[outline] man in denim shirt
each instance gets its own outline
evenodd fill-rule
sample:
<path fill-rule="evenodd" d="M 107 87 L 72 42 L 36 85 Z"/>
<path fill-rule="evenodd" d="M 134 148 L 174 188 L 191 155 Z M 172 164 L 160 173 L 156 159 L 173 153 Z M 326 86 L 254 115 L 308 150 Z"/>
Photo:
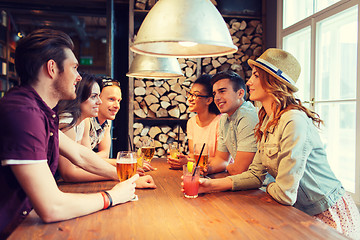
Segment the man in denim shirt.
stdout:
<path fill-rule="evenodd" d="M 232 175 L 246 171 L 252 161 L 257 149 L 254 133 L 254 129 L 258 121 L 256 110 L 251 102 L 245 101 L 246 95 L 246 89 L 244 81 L 239 75 L 231 71 L 224 71 L 214 75 L 211 80 L 213 87 L 214 101 L 222 114 L 219 125 L 219 136 L 217 144 L 217 149 L 214 157 L 209 160 L 209 164 L 206 170 L 208 174 L 220 172 L 226 170 Z M 235 161 L 229 164 L 230 157 Z"/>

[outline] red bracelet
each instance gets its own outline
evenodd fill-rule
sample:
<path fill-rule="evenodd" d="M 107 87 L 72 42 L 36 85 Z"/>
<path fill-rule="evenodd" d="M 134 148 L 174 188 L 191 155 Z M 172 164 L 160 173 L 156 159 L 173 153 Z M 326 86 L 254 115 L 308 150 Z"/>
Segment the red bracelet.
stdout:
<path fill-rule="evenodd" d="M 101 192 L 101 194 L 103 198 L 104 202 L 104 205 L 103 209 L 105 209 L 109 208 L 110 204 L 110 203 L 109 199 L 106 193 L 105 192 Z"/>

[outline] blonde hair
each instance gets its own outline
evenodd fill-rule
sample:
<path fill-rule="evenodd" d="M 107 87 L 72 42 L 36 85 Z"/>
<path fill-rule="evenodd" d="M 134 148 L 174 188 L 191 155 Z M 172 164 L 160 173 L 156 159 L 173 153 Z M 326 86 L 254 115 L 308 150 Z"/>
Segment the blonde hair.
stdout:
<path fill-rule="evenodd" d="M 272 127 L 276 127 L 281 116 L 286 112 L 290 110 L 295 109 L 305 112 L 308 117 L 312 119 L 314 125 L 318 127 L 324 122 L 320 119 L 318 114 L 303 106 L 300 99 L 296 99 L 294 95 L 294 91 L 271 75 L 265 71 L 258 67 L 254 66 L 259 74 L 260 82 L 263 88 L 267 93 L 273 97 L 274 101 L 272 107 L 274 114 L 273 119 L 268 122 L 263 133 L 260 129 L 266 116 L 266 112 L 263 106 L 258 112 L 259 122 L 255 127 L 255 136 L 257 141 L 260 141 L 263 135 L 266 139 L 267 130 Z"/>

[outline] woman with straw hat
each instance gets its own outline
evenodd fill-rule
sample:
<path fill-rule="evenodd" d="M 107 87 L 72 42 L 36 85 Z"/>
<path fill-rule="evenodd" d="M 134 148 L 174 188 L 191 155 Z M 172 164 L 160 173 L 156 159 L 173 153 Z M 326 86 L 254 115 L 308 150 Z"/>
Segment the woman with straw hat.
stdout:
<path fill-rule="evenodd" d="M 285 205 L 292 205 L 302 211 L 322 221 L 348 236 L 355 239 L 360 239 L 360 217 L 356 206 L 352 199 L 345 191 L 341 183 L 335 176 L 328 163 L 326 153 L 317 130 L 322 121 L 317 114 L 304 107 L 299 100 L 294 97 L 294 93 L 298 90 L 295 84 L 301 72 L 300 65 L 293 55 L 280 49 L 268 49 L 255 61 L 249 59 L 248 64 L 252 67 L 252 75 L 247 83 L 251 100 L 260 102 L 262 106 L 258 113 L 259 122 L 255 129 L 255 134 L 258 144 L 258 150 L 248 171 L 237 175 L 215 180 L 201 179 L 199 192 L 207 192 L 217 190 L 242 190 L 261 187 L 266 173 L 271 174 L 276 180 L 267 186 L 266 191 L 274 200 Z"/>

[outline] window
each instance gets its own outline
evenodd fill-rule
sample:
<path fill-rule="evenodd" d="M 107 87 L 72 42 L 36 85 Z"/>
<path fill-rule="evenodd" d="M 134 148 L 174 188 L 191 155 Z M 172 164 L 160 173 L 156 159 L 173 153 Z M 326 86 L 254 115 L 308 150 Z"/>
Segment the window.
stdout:
<path fill-rule="evenodd" d="M 320 11 L 335 3 L 341 1 L 339 0 L 304 0 L 300 1 L 288 0 L 284 0 L 283 3 L 283 9 L 287 9 L 283 13 L 283 24 L 284 28 L 286 28 L 310 16 L 315 13 Z"/>
<path fill-rule="evenodd" d="M 320 130 L 320 135 L 326 149 L 330 166 L 347 191 L 352 194 L 355 201 L 360 204 L 360 149 L 356 149 L 356 142 L 360 142 L 360 136 L 356 136 L 356 131 L 360 132 L 357 125 L 357 119 L 360 119 L 357 103 L 360 99 L 360 95 L 357 84 L 358 78 L 358 50 L 359 46 L 358 35 L 358 0 L 308 0 L 302 1 L 278 0 L 282 18 L 278 23 L 278 47 L 290 52 L 298 59 L 302 67 L 302 72 L 297 84 L 299 91 L 296 95 L 309 107 L 317 112 L 325 123 Z"/>
<path fill-rule="evenodd" d="M 309 61 L 311 54 L 311 44 L 310 46 L 311 28 L 307 27 L 285 37 L 284 36 L 283 43 L 283 49 L 293 54 L 298 60 L 301 66 L 301 73 L 298 80 L 296 84 L 300 91 L 297 92 L 296 96 L 303 101 L 310 102 L 310 61 Z"/>

